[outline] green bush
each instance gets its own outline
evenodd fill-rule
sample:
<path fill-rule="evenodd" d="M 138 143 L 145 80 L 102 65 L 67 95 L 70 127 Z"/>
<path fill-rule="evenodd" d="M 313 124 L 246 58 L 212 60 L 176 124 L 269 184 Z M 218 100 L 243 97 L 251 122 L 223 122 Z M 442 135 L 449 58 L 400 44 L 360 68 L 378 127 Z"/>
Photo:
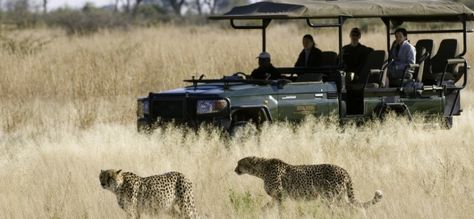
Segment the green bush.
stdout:
<path fill-rule="evenodd" d="M 0 33 L 0 47 L 2 50 L 12 54 L 19 55 L 30 55 L 40 51 L 51 41 L 49 40 L 29 35 L 30 36 L 16 36 L 12 37 L 7 35 L 3 33 Z"/>
<path fill-rule="evenodd" d="M 127 29 L 129 25 L 129 20 L 127 16 L 111 11 L 92 8 L 85 8 L 81 11 L 67 9 L 63 9 L 52 12 L 45 16 L 45 22 L 50 26 L 55 26 L 63 28 L 67 34 L 88 34 L 96 32 L 102 29 Z"/>
<path fill-rule="evenodd" d="M 251 216 L 253 218 L 257 217 L 258 207 L 257 207 L 259 202 L 247 191 L 244 193 L 240 193 L 236 192 L 231 189 L 229 192 L 229 198 L 232 205 L 232 206 L 239 217 Z"/>

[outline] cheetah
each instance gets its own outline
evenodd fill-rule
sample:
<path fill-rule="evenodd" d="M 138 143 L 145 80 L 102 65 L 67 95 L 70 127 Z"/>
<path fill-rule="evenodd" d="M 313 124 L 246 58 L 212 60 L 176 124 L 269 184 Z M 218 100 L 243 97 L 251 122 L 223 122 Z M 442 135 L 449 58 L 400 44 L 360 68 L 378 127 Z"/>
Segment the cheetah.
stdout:
<path fill-rule="evenodd" d="M 255 157 L 246 157 L 238 161 L 235 171 L 238 175 L 247 174 L 263 179 L 264 183 L 264 188 L 267 194 L 272 197 L 272 200 L 264 206 L 264 209 L 275 205 L 275 203 L 280 204 L 287 197 L 297 200 L 308 200 L 315 199 L 319 197 L 331 204 L 335 201 L 347 200 L 345 196 L 347 193 L 348 203 L 355 207 L 365 209 L 381 200 L 383 196 L 382 192 L 377 190 L 373 199 L 366 202 L 359 202 L 354 196 L 351 178 L 345 169 L 335 165 L 330 164 L 310 165 L 290 165 L 278 159 L 270 159 Z"/>
<path fill-rule="evenodd" d="M 109 190 L 115 194 L 117 198 L 118 204 L 127 214 L 129 218 L 139 218 L 141 214 L 157 215 L 162 211 L 168 213 L 178 213 L 179 216 L 185 218 L 197 218 L 197 212 L 194 203 L 193 191 L 191 182 L 182 173 L 176 172 L 169 172 L 161 175 L 157 175 L 146 177 L 141 177 L 133 173 L 110 169 L 111 170 L 101 170 L 99 177 L 101 185 L 104 189 Z M 180 212 L 177 212 L 174 207 L 178 205 Z"/>

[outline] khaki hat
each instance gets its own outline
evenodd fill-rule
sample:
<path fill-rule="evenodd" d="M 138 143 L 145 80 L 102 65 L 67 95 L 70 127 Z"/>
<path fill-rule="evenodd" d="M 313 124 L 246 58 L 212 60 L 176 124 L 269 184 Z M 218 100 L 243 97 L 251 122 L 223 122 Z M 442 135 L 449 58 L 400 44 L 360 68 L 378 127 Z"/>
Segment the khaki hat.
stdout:
<path fill-rule="evenodd" d="M 257 58 L 264 59 L 271 59 L 271 55 L 267 52 L 261 52 Z"/>

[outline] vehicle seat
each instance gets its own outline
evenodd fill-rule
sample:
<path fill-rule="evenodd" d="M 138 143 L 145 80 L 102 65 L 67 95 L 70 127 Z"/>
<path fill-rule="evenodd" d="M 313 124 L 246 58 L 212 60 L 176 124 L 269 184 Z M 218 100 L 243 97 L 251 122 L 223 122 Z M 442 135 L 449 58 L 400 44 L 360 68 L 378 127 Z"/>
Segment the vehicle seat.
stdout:
<path fill-rule="evenodd" d="M 422 80 L 422 76 L 425 74 L 429 74 L 426 72 L 429 72 L 430 68 L 431 55 L 433 54 L 434 48 L 434 41 L 430 39 L 422 39 L 418 40 L 415 46 L 416 50 L 416 63 L 420 65 L 417 72 L 415 72 L 414 79 L 415 77 L 416 81 L 421 82 Z"/>
<path fill-rule="evenodd" d="M 438 51 L 435 56 L 432 57 L 430 61 L 430 66 L 425 66 L 428 68 L 423 75 L 423 83 L 428 85 L 435 84 L 440 78 L 446 66 L 448 59 L 455 58 L 458 52 L 457 39 L 445 39 L 441 41 Z M 452 65 L 448 66 L 447 73 L 445 76 L 446 79 L 450 79 L 454 78 L 453 74 L 456 66 Z"/>
<path fill-rule="evenodd" d="M 367 59 L 360 73 L 359 78 L 355 83 L 351 85 L 352 88 L 357 89 L 360 87 L 362 89 L 366 87 L 369 88 L 378 88 L 381 75 L 382 74 L 376 74 L 372 75 L 370 72 L 374 69 L 378 70 L 382 70 L 386 58 L 386 54 L 385 51 L 381 50 L 374 50 L 368 54 Z"/>
<path fill-rule="evenodd" d="M 337 65 L 337 61 L 338 57 L 337 58 L 337 53 L 332 51 L 323 51 L 321 55 L 322 66 L 332 66 Z"/>

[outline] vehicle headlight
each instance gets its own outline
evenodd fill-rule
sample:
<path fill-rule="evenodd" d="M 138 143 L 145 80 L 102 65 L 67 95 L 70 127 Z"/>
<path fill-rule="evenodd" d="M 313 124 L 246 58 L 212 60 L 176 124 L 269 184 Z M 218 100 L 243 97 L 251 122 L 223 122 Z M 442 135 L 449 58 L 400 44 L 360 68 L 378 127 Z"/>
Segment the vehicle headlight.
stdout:
<path fill-rule="evenodd" d="M 196 113 L 199 114 L 205 114 L 216 113 L 220 112 L 226 108 L 228 104 L 226 100 L 220 99 L 222 100 L 198 100 L 197 103 L 197 109 Z"/>
<path fill-rule="evenodd" d="M 149 101 L 146 99 L 139 99 L 137 102 L 137 117 L 145 117 L 143 116 L 149 114 Z"/>

